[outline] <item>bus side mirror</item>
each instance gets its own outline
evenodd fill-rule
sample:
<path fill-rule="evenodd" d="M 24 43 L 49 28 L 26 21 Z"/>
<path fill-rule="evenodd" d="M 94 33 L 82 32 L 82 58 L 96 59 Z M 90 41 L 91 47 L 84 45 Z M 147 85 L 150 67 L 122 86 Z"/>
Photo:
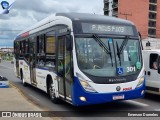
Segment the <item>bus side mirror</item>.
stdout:
<path fill-rule="evenodd" d="M 72 51 L 73 47 L 73 40 L 71 35 L 66 35 L 66 48 L 68 51 Z"/>
<path fill-rule="evenodd" d="M 142 39 L 142 37 L 140 32 L 138 32 L 139 38 L 141 41 Z"/>
<path fill-rule="evenodd" d="M 158 72 L 160 75 L 160 66 L 158 66 Z"/>
<path fill-rule="evenodd" d="M 142 37 L 140 32 L 138 32 L 139 37 L 142 49 L 143 50 Z"/>

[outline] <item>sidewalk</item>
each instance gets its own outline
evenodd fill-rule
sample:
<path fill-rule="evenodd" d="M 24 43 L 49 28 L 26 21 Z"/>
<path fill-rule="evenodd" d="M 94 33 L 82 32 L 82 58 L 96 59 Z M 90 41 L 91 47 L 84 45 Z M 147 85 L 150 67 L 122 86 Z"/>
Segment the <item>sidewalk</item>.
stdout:
<path fill-rule="evenodd" d="M 15 88 L 14 87 L 10 87 L 8 88 L 0 88 L 0 110 L 1 112 L 5 111 L 13 111 L 17 112 L 16 111 L 20 112 L 27 111 L 45 111 L 43 110 L 31 102 L 32 101 L 27 101 L 23 95 Z M 28 118 L 19 118 L 17 117 L 13 118 L 15 117 L 9 118 L 4 118 L 0 117 L 0 120 L 60 120 L 60 118 L 54 117 L 55 118 L 46 117 L 30 118 L 32 117 Z M 0 113 L 0 115 L 1 114 L 3 113 Z"/>

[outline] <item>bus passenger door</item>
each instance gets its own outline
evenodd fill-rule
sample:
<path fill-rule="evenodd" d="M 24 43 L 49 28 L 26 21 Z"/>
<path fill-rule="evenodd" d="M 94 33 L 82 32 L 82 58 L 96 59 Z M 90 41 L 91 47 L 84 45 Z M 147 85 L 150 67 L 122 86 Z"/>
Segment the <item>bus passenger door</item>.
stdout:
<path fill-rule="evenodd" d="M 72 57 L 71 57 L 72 55 L 70 50 L 67 50 L 67 44 L 66 46 L 67 41 L 66 36 L 60 36 L 62 37 L 58 37 L 58 64 L 57 62 L 58 70 L 58 82 L 59 80 L 58 84 L 59 92 L 60 96 L 64 98 L 66 100 L 72 101 L 71 100 L 71 85 L 73 80 L 72 73 Z"/>
<path fill-rule="evenodd" d="M 20 42 L 14 42 L 14 55 L 15 53 L 14 58 L 14 67 L 17 77 L 20 76 L 19 64 L 20 50 Z"/>
<path fill-rule="evenodd" d="M 35 67 L 36 63 L 35 64 L 36 60 L 35 61 L 36 57 L 35 55 L 37 54 L 35 54 L 36 48 L 36 42 L 34 41 L 30 41 L 30 74 L 31 84 L 35 86 L 37 85 L 36 78 L 36 73 L 35 69 L 36 71 Z"/>

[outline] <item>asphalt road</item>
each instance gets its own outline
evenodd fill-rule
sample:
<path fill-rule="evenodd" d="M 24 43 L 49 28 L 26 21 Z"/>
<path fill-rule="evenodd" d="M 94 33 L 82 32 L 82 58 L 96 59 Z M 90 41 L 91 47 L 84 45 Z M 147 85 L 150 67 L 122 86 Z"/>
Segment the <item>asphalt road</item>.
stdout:
<path fill-rule="evenodd" d="M 60 113 L 69 117 L 61 117 L 62 119 L 67 120 L 93 120 L 98 120 L 102 119 L 107 120 L 129 120 L 159 120 L 160 117 L 117 117 L 116 118 L 117 114 L 122 114 L 127 111 L 130 113 L 133 111 L 137 112 L 138 111 L 152 111 L 152 112 L 156 111 L 160 111 L 160 96 L 148 94 L 146 94 L 145 98 L 141 99 L 122 101 L 118 102 L 114 102 L 98 105 L 87 106 L 78 108 L 71 105 L 62 101 L 60 104 L 55 104 L 51 102 L 47 94 L 40 90 L 31 86 L 24 87 L 22 84 L 22 81 L 15 76 L 13 65 L 9 62 L 4 62 L 0 63 L 0 75 L 7 77 L 10 82 L 22 91 L 23 94 L 30 100 L 40 107 L 46 111 L 53 111 L 54 114 L 58 116 Z M 110 115 L 113 117 L 106 117 L 106 115 Z"/>

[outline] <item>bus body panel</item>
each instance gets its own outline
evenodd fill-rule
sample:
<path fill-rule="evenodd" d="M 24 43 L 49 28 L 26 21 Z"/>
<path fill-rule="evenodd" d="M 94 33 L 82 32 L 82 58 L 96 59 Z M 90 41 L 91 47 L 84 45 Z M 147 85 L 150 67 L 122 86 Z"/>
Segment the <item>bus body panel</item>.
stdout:
<path fill-rule="evenodd" d="M 19 34 L 18 36 L 28 31 L 30 33 L 28 34 L 33 34 L 38 32 L 42 30 L 44 30 L 53 26 L 58 25 L 67 25 L 71 31 L 73 31 L 72 22 L 70 19 L 62 16 L 55 16 L 53 17 L 47 18 L 44 20 L 43 20 L 39 23 L 38 23 L 32 27 L 29 28 L 25 30 L 20 33 Z"/>
<path fill-rule="evenodd" d="M 119 87 L 120 85 L 121 89 L 120 91 L 124 91 L 128 89 L 133 90 L 136 88 L 139 81 L 138 78 L 137 80 L 130 82 L 126 83 L 114 84 L 96 84 L 92 82 L 88 82 L 90 86 L 94 88 L 98 93 L 107 93 L 105 92 L 109 93 L 116 92 L 118 91 L 116 89 L 118 85 Z"/>
<path fill-rule="evenodd" d="M 47 81 L 47 76 L 51 76 L 51 77 L 53 81 L 54 86 L 56 86 L 57 86 L 57 87 L 55 87 L 56 91 L 58 91 L 58 87 L 57 84 L 58 84 L 57 81 L 58 83 L 57 79 L 57 75 L 53 72 L 48 70 L 49 69 L 40 68 L 36 68 L 36 78 L 38 85 L 37 87 L 40 89 L 41 89 L 47 93 L 47 83 L 46 85 Z M 58 96 L 57 92 L 56 94 L 56 96 Z"/>
<path fill-rule="evenodd" d="M 30 78 L 30 67 L 28 63 L 21 59 L 21 60 L 19 60 L 19 73 L 20 73 L 20 76 L 19 76 L 21 78 L 21 74 L 23 74 L 23 78 L 26 83 L 31 84 L 31 81 L 30 81 L 31 78 Z M 21 72 L 22 72 L 22 73 Z"/>
<path fill-rule="evenodd" d="M 71 99 L 73 99 L 73 104 L 77 106 L 84 105 L 95 104 L 99 104 L 113 101 L 117 101 L 118 100 L 113 100 L 113 96 L 119 96 L 124 95 L 124 99 L 121 100 L 123 100 L 134 99 L 144 97 L 145 84 L 144 84 L 138 88 L 130 91 L 123 91 L 117 92 L 107 93 L 109 92 L 103 93 L 90 93 L 85 91 L 80 84 L 80 83 L 77 77 L 74 77 L 74 84 L 72 90 L 73 88 L 73 95 L 71 96 L 75 96 Z M 80 97 L 85 97 L 86 99 L 86 101 L 85 102 L 80 100 Z"/>
<path fill-rule="evenodd" d="M 57 76 L 54 72 L 47 70 L 49 69 L 41 68 L 35 68 L 36 74 L 36 82 L 37 82 L 36 86 L 34 85 L 36 87 L 42 90 L 47 93 L 47 83 L 46 85 L 47 81 L 47 76 L 51 76 L 51 77 L 53 81 L 54 86 L 56 93 L 56 97 L 59 97 L 58 90 L 58 83 Z M 25 82 L 32 85 L 31 79 L 30 76 L 30 67 L 25 60 L 19 60 L 20 68 L 19 66 L 19 71 L 21 71 L 22 70 L 24 78 L 24 82 Z"/>

